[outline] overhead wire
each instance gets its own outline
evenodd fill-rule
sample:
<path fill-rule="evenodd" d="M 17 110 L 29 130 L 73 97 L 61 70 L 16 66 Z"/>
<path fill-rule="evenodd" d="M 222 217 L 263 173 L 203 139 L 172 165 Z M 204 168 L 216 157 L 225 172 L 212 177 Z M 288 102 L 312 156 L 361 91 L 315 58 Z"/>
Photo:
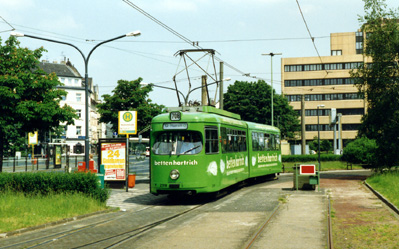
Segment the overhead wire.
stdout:
<path fill-rule="evenodd" d="M 10 30 L 0 31 L 0 33 L 11 31 L 14 31 L 16 29 L 14 27 L 1 16 L 0 17 L 4 22 L 5 23 L 12 28 Z"/>
<path fill-rule="evenodd" d="M 171 28 L 159 20 L 130 1 L 128 0 L 121 0 L 145 16 L 159 25 L 167 30 L 187 43 L 194 47 L 198 49 L 203 49 L 202 47 L 198 45 L 198 42 L 192 41 L 183 35 L 176 31 Z M 252 76 L 248 73 L 246 73 L 242 71 L 218 57 L 214 56 L 215 59 L 220 62 L 223 62 L 225 66 L 226 66 L 239 73 L 243 76 L 251 77 L 253 78 L 257 78 L 256 76 Z"/>
<path fill-rule="evenodd" d="M 323 65 L 323 62 L 319 52 L 315 43 L 315 37 L 313 37 L 311 33 L 305 18 L 300 5 L 298 0 L 296 0 L 296 2 L 297 4 L 301 15 L 306 28 L 310 37 L 312 41 L 312 43 L 320 60 L 320 61 Z M 326 76 L 327 76 L 329 72 L 326 70 L 325 70 L 327 74 Z"/>

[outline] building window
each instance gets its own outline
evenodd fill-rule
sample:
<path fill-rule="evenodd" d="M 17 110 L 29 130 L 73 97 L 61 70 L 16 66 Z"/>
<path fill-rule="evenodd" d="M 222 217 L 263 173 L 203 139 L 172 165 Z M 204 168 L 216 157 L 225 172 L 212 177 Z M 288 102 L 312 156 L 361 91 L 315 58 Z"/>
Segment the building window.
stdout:
<path fill-rule="evenodd" d="M 65 83 L 65 78 L 62 78 L 61 76 L 60 81 L 61 83 Z"/>
<path fill-rule="evenodd" d="M 76 100 L 77 102 L 81 102 L 81 95 L 83 94 L 79 93 L 76 93 Z"/>
<path fill-rule="evenodd" d="M 78 116 L 78 118 L 81 118 L 81 110 L 80 109 L 76 109 L 76 113 Z"/>
<path fill-rule="evenodd" d="M 342 55 L 342 50 L 332 50 L 331 53 L 332 56 L 337 56 Z"/>
<path fill-rule="evenodd" d="M 78 79 L 74 79 L 75 86 L 76 85 L 80 84 L 79 83 L 79 80 Z"/>
<path fill-rule="evenodd" d="M 346 94 L 340 93 L 336 93 L 338 94 L 311 94 L 305 95 L 305 100 L 308 101 L 312 101 L 331 100 L 338 100 L 357 99 L 363 99 L 363 98 L 360 94 L 354 93 Z M 301 101 L 301 95 L 285 95 L 285 96 L 289 102 Z"/>
<path fill-rule="evenodd" d="M 76 135 L 81 135 L 81 126 L 76 126 Z"/>
<path fill-rule="evenodd" d="M 66 101 L 66 96 L 62 95 L 64 96 L 61 96 L 61 100 Z"/>
<path fill-rule="evenodd" d="M 356 54 L 362 54 L 363 52 L 363 40 L 364 42 L 363 33 L 361 32 L 356 32 Z"/>

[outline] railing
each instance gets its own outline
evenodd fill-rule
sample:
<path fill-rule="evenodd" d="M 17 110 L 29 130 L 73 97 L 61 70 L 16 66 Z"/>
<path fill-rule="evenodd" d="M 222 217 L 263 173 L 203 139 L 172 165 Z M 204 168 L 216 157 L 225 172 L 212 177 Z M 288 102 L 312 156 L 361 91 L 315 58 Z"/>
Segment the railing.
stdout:
<path fill-rule="evenodd" d="M 48 170 L 55 171 L 67 171 L 72 172 L 78 169 L 78 163 L 84 161 L 84 155 L 72 155 L 66 156 L 64 153 L 61 158 L 61 165 L 57 167 L 54 166 L 54 156 L 45 158 L 38 156 L 33 159 L 28 157 L 23 157 L 19 158 L 15 157 L 7 157 L 3 158 L 3 165 L 2 172 L 31 172 Z M 149 170 L 149 165 L 148 156 L 147 158 L 143 155 L 138 156 L 133 153 L 129 157 L 129 164 L 130 172 L 136 172 L 138 175 L 143 174 L 148 174 Z M 97 164 L 97 156 L 94 156 L 94 160 Z"/>
<path fill-rule="evenodd" d="M 3 160 L 3 172 L 23 172 L 45 170 L 53 170 L 51 169 L 58 170 L 68 168 L 72 170 L 78 167 L 78 162 L 84 161 L 84 156 L 67 156 L 63 155 L 61 158 L 61 165 L 54 165 L 54 157 L 49 157 L 45 158 L 41 157 L 29 158 L 31 157 L 23 157 L 19 158 L 15 157 L 5 157 Z"/>

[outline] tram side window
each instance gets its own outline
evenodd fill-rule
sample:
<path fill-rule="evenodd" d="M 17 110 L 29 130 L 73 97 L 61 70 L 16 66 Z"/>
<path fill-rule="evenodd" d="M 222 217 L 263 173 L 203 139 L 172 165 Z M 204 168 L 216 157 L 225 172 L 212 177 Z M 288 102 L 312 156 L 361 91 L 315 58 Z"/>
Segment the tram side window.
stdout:
<path fill-rule="evenodd" d="M 218 139 L 218 130 L 217 126 L 209 126 L 205 127 L 205 153 L 210 154 L 219 152 Z"/>
<path fill-rule="evenodd" d="M 235 152 L 246 151 L 246 131 L 222 127 L 221 126 L 222 147 L 222 153 Z"/>
<path fill-rule="evenodd" d="M 279 150 L 280 148 L 280 142 L 279 135 L 277 134 L 270 134 L 258 132 L 252 132 L 252 143 L 253 151 L 260 151 Z"/>

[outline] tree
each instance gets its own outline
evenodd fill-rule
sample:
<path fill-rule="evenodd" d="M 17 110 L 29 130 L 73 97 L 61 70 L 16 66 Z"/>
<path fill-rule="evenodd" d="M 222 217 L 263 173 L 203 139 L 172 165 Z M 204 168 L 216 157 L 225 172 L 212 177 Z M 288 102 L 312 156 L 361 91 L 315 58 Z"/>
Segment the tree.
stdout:
<path fill-rule="evenodd" d="M 322 140 L 320 146 L 320 150 L 323 151 L 327 152 L 328 153 L 331 149 L 332 151 L 332 146 L 330 141 L 328 140 Z"/>
<path fill-rule="evenodd" d="M 343 150 L 342 160 L 352 163 L 369 165 L 370 166 L 375 166 L 378 162 L 375 156 L 377 148 L 376 141 L 372 139 L 369 139 L 365 137 L 360 137 L 353 141 L 348 144 Z"/>
<path fill-rule="evenodd" d="M 73 124 L 74 120 L 77 116 L 72 108 L 66 105 L 61 108 L 60 103 L 62 96 L 66 96 L 67 92 L 56 88 L 60 83 L 56 74 L 47 74 L 38 67 L 40 57 L 46 49 L 40 48 L 32 51 L 26 48 L 21 48 L 18 41 L 14 37 L 10 37 L 3 46 L 0 38 L 0 137 L 0 172 L 2 172 L 3 159 L 5 148 L 11 144 L 15 145 L 23 137 L 29 132 L 38 131 L 41 133 L 49 131 L 55 131 L 60 125 L 60 123 Z"/>
<path fill-rule="evenodd" d="M 123 80 L 118 80 L 116 88 L 112 91 L 113 95 L 106 94 L 102 96 L 104 102 L 98 105 L 98 110 L 101 115 L 100 122 L 111 123 L 114 131 L 118 131 L 118 111 L 129 111 L 136 110 L 138 114 L 137 120 L 138 130 L 139 132 L 149 126 L 153 117 L 161 113 L 164 106 L 153 103 L 151 99 L 148 98 L 148 93 L 152 91 L 152 86 L 148 85 L 142 88 L 140 84 L 143 78 L 139 78 L 136 80 L 131 81 Z"/>
<path fill-rule="evenodd" d="M 271 87 L 264 81 L 260 80 L 257 82 L 249 82 L 237 81 L 228 87 L 227 91 L 224 95 L 224 109 L 231 112 L 239 114 L 243 120 L 265 124 L 271 124 Z M 293 138 L 295 132 L 300 130 L 300 123 L 298 117 L 298 115 L 289 104 L 287 100 L 283 96 L 279 95 L 274 92 L 273 102 L 275 123 L 281 131 L 282 137 Z"/>
<path fill-rule="evenodd" d="M 397 165 L 399 161 L 399 141 L 397 133 L 399 129 L 399 66 L 398 62 L 399 56 L 399 13 L 392 10 L 388 10 L 384 0 L 364 0 L 365 4 L 365 16 L 358 18 L 363 25 L 361 29 L 366 36 L 363 54 L 368 60 L 372 59 L 372 63 L 364 64 L 356 70 L 351 71 L 351 75 L 355 80 L 355 84 L 358 88 L 359 92 L 365 96 L 367 100 L 368 106 L 367 114 L 363 116 L 361 128 L 359 131 L 359 137 L 366 136 L 371 139 L 375 139 L 377 144 L 376 156 L 380 166 L 389 166 Z"/>

